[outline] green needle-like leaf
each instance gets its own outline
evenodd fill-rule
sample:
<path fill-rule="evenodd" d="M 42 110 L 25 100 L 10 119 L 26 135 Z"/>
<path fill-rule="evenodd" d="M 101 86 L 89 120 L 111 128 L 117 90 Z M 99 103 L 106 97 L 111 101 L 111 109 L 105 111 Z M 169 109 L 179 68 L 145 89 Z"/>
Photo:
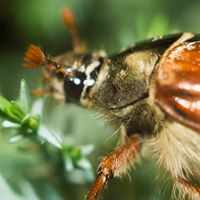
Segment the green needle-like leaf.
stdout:
<path fill-rule="evenodd" d="M 27 85 L 25 80 L 23 79 L 22 78 L 20 85 L 20 91 L 19 96 L 18 103 L 23 110 L 27 113 L 30 111 L 30 93 Z"/>
<path fill-rule="evenodd" d="M 15 102 L 11 102 L 7 100 L 7 99 L 2 96 L 0 96 L 0 116 L 8 120 L 13 122 L 20 123 L 23 119 L 25 116 L 25 114 L 21 109 Z"/>

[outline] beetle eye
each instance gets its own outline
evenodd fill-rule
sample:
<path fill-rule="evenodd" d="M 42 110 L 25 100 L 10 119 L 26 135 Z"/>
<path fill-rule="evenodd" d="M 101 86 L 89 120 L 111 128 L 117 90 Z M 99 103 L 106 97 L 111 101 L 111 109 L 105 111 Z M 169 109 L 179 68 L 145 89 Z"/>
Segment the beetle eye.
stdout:
<path fill-rule="evenodd" d="M 86 76 L 85 73 L 77 71 L 76 72 L 74 76 L 75 77 L 66 77 L 64 80 L 64 90 L 67 102 L 76 102 L 80 100 L 81 94 L 83 90 L 84 86 L 84 81 L 86 80 Z"/>

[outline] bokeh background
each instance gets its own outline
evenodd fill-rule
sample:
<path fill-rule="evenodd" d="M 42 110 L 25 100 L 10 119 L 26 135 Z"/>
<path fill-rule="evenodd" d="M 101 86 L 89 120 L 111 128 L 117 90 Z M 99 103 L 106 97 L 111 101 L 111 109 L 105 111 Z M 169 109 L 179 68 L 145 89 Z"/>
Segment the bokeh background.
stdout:
<path fill-rule="evenodd" d="M 14 0 L 10 1 L 0 0 L 0 94 L 10 99 L 14 99 L 18 96 L 21 78 L 25 79 L 31 89 L 36 88 L 41 85 L 41 75 L 39 71 L 30 71 L 22 68 L 23 54 L 29 43 L 38 44 L 51 54 L 55 55 L 68 51 L 72 47 L 70 36 L 66 29 L 61 18 L 61 12 L 64 7 L 68 7 L 74 11 L 82 38 L 87 45 L 89 50 L 103 49 L 110 53 L 115 53 L 139 40 L 154 36 L 183 31 L 200 32 L 200 0 L 194 0 L 154 0 L 150 1 L 144 0 L 31 0 Z M 117 135 L 97 113 L 84 110 L 76 106 L 59 104 L 50 98 L 46 98 L 43 121 L 50 129 L 63 134 L 63 143 L 68 145 L 85 146 L 90 149 L 93 144 L 93 152 L 88 157 L 89 165 L 87 173 L 69 168 L 61 172 L 54 161 L 59 159 L 54 156 L 54 150 L 51 157 L 47 157 L 47 162 L 39 151 L 34 151 L 34 145 L 26 138 L 11 145 L 9 132 L 1 128 L 0 135 L 0 191 L 2 200 L 80 200 L 84 198 L 100 158 L 114 147 L 117 142 Z M 171 195 L 170 188 L 164 183 L 164 179 L 157 178 L 159 171 L 150 157 L 142 157 L 141 162 L 137 163 L 136 168 L 125 178 L 112 180 L 104 195 L 104 199 L 129 200 L 169 200 Z M 56 171 L 57 183 L 48 175 L 54 167 Z"/>

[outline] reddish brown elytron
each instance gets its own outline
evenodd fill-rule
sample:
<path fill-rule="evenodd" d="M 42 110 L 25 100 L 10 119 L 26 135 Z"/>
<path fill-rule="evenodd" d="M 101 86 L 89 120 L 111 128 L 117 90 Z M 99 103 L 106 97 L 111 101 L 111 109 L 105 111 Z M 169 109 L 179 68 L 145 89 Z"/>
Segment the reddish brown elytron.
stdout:
<path fill-rule="evenodd" d="M 158 70 L 156 86 L 155 92 L 157 104 L 168 114 L 175 119 L 184 124 L 192 128 L 197 131 L 200 131 L 200 41 L 194 42 L 185 42 L 181 44 L 170 49 L 169 50 L 160 63 Z"/>

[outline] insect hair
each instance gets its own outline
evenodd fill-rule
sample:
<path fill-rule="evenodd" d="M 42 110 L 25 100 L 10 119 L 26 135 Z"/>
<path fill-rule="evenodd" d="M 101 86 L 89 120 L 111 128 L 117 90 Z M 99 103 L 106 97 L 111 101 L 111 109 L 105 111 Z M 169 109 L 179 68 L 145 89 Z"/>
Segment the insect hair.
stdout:
<path fill-rule="evenodd" d="M 188 187 L 189 183 L 184 180 L 191 180 L 191 177 L 196 177 L 198 180 L 200 177 L 200 172 L 199 168 L 200 162 L 200 138 L 198 134 L 190 129 L 178 123 L 174 122 L 172 123 L 166 123 L 162 131 L 149 141 L 149 144 L 152 150 L 154 155 L 158 161 L 158 165 L 164 167 L 172 176 L 174 180 L 173 191 L 173 195 L 179 196 L 179 199 L 183 199 L 188 196 L 193 200 L 199 199 L 199 191 L 195 191 L 196 188 Z"/>

